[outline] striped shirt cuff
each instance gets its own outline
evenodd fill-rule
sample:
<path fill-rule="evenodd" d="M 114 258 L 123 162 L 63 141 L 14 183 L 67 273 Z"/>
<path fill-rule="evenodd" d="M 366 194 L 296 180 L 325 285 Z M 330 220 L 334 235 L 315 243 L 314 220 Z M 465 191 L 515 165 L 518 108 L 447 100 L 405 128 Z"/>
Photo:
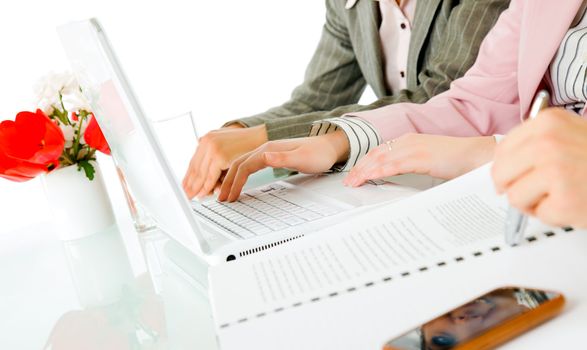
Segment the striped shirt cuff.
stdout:
<path fill-rule="evenodd" d="M 336 165 L 332 170 L 339 171 L 348 171 L 355 166 L 359 159 L 368 153 L 372 149 L 378 146 L 381 142 L 381 138 L 372 125 L 368 122 L 359 118 L 343 116 L 343 117 L 327 119 L 313 123 L 309 136 L 320 136 L 341 129 L 344 131 L 348 139 L 350 147 L 349 157 L 346 163 Z"/>

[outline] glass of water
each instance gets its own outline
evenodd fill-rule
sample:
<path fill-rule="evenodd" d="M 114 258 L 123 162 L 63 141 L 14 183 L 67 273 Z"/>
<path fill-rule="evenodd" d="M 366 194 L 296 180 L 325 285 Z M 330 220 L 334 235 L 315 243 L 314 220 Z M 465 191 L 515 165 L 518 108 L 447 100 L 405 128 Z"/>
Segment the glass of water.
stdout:
<path fill-rule="evenodd" d="M 152 121 L 151 124 L 164 154 L 176 178 L 180 183 L 188 167 L 190 160 L 197 145 L 198 136 L 195 121 L 191 112 L 189 111 L 178 115 L 164 119 Z M 153 230 L 156 226 L 156 222 L 141 203 L 135 200 L 132 190 L 128 185 L 123 172 L 113 158 L 115 163 L 118 175 L 132 219 L 135 228 L 138 233 L 144 233 Z"/>

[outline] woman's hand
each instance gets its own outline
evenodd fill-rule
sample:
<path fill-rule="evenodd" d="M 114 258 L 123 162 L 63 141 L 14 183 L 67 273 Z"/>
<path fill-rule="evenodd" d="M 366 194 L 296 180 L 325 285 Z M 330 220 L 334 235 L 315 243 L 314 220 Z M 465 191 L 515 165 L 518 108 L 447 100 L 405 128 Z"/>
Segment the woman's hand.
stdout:
<path fill-rule="evenodd" d="M 470 171 L 488 162 L 492 159 L 496 143 L 493 136 L 483 137 L 454 137 L 420 134 L 405 134 L 391 143 L 383 144 L 372 150 L 358 162 L 345 179 L 344 185 L 356 187 L 370 180 L 401 174 L 411 173 L 424 174 L 443 179 L 451 179 Z"/>
<path fill-rule="evenodd" d="M 305 173 L 319 173 L 327 171 L 335 164 L 348 158 L 348 140 L 341 130 L 320 136 L 267 142 L 255 150 L 240 157 L 232 163 L 223 181 L 218 200 L 232 202 L 237 200 L 248 177 L 252 174 L 266 167 L 286 168 Z"/>
<path fill-rule="evenodd" d="M 182 183 L 184 190 L 189 198 L 193 198 L 194 196 L 203 197 L 211 193 L 218 184 L 222 175 L 228 168 L 235 159 L 244 154 L 253 150 L 267 141 L 267 133 L 264 125 L 248 128 L 244 128 L 238 124 L 233 124 L 231 126 L 212 131 L 200 138 L 199 143 Z"/>
<path fill-rule="evenodd" d="M 492 171 L 494 182 L 499 193 L 506 193 L 511 204 L 526 214 L 536 216 L 545 223 L 555 226 L 573 225 L 587 229 L 587 121 L 568 111 L 558 108 L 552 108 L 544 111 L 534 120 L 529 121 L 511 131 L 496 149 L 495 160 Z"/>

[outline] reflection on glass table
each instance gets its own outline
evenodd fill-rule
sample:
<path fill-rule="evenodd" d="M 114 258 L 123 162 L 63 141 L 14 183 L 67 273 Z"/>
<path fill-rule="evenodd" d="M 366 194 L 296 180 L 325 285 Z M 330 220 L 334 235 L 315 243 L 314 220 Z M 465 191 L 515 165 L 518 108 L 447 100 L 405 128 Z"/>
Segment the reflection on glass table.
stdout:
<path fill-rule="evenodd" d="M 128 257 L 117 227 L 113 227 L 107 230 L 86 238 L 63 243 L 63 248 L 81 308 L 76 310 L 67 311 L 59 318 L 49 336 L 46 347 L 50 349 L 93 349 L 104 348 L 135 349 L 139 347 L 148 348 L 159 348 L 165 341 L 164 317 L 160 298 L 156 296 L 146 275 L 135 278 L 132 273 Z"/>
<path fill-rule="evenodd" d="M 147 264 L 160 268 L 155 276 L 159 288 L 155 288 L 149 271 L 133 271 L 132 266 L 139 266 L 144 257 L 140 254 L 130 255 L 126 251 L 141 251 L 124 245 L 137 241 L 127 238 L 138 233 L 131 230 L 121 232 L 116 226 L 86 238 L 63 242 L 58 240 L 50 227 L 43 224 L 8 234 L 0 238 L 5 242 L 0 253 L 0 275 L 3 279 L 0 308 L 3 314 L 0 324 L 0 349 L 180 349 L 184 348 L 213 349 L 217 348 L 207 295 L 177 275 L 166 271 L 166 255 L 157 249 L 164 246 L 167 239 L 160 231 L 154 230 L 145 236 L 139 236 L 143 245 L 153 250 Z"/>

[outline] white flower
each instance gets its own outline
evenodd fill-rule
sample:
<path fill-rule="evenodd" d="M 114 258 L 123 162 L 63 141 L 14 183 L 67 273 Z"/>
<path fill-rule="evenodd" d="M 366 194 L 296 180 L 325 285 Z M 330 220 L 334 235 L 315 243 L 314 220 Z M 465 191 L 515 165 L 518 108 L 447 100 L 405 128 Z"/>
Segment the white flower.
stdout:
<path fill-rule="evenodd" d="M 78 89 L 66 95 L 63 95 L 63 101 L 66 109 L 71 112 L 76 112 L 81 110 L 90 111 L 92 110 L 88 103 L 86 99 L 83 95 L 79 89 Z"/>
<path fill-rule="evenodd" d="M 52 72 L 39 80 L 35 85 L 34 89 L 36 100 L 36 105 L 46 113 L 52 111 L 52 106 L 60 106 L 59 96 L 61 94 L 62 96 L 79 93 L 79 85 L 74 75 L 68 72 L 58 73 L 54 73 Z"/>
<path fill-rule="evenodd" d="M 65 141 L 65 148 L 69 148 L 72 147 L 75 133 L 75 130 L 73 126 L 60 124 L 61 125 L 59 125 L 63 133 Z"/>
<path fill-rule="evenodd" d="M 58 96 L 60 92 L 63 94 L 68 94 L 77 89 L 79 86 L 74 75 L 68 72 L 56 73 L 51 72 L 39 80 L 34 87 L 35 93 L 38 99 L 52 99 L 56 95 Z"/>
<path fill-rule="evenodd" d="M 54 109 L 54 106 L 59 104 L 59 100 L 58 99 L 55 101 L 51 101 L 47 100 L 37 101 L 37 108 L 41 109 L 45 114 L 45 115 L 49 116 L 53 113 Z"/>

